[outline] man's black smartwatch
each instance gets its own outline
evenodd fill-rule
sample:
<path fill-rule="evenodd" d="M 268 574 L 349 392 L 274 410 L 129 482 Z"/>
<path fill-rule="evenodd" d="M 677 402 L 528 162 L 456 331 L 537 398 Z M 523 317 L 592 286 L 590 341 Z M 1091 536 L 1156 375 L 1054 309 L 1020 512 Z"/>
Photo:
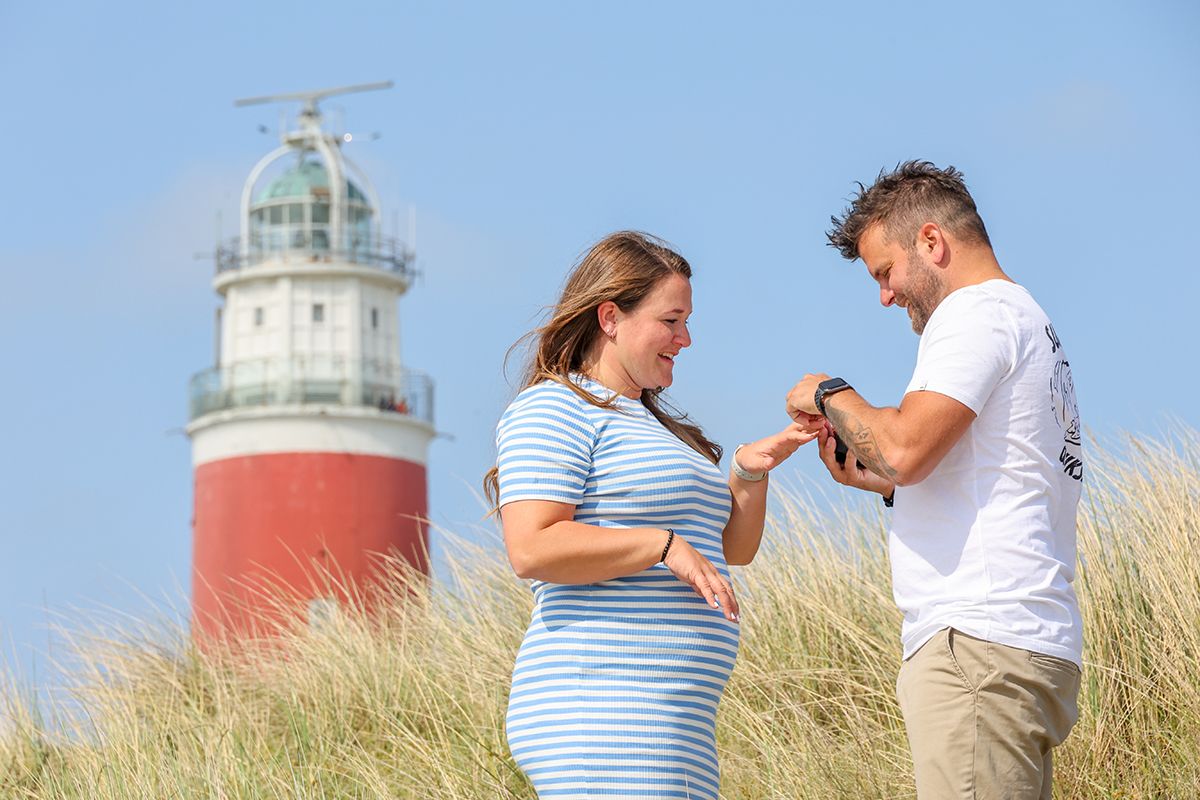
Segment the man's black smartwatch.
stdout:
<path fill-rule="evenodd" d="M 836 377 L 825 380 L 819 383 L 814 395 L 814 403 L 820 415 L 826 416 L 824 401 L 826 397 L 841 391 L 854 388 L 840 377 Z"/>

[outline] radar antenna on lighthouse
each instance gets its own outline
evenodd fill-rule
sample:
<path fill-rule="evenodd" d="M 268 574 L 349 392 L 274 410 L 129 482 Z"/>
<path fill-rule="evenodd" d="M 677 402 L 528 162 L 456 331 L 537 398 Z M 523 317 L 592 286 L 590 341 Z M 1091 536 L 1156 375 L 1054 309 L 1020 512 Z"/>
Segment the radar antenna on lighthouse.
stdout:
<path fill-rule="evenodd" d="M 236 106 L 281 102 L 302 102 L 296 128 L 281 133 L 281 145 L 251 168 L 240 198 L 240 235 L 216 246 L 214 288 L 224 303 L 218 312 L 218 363 L 191 378 L 189 435 L 192 439 L 195 480 L 193 623 L 196 632 L 237 635 L 249 631 L 281 607 L 272 592 L 282 589 L 296 597 L 312 621 L 326 617 L 352 586 L 377 579 L 380 556 L 397 553 L 422 572 L 427 570 L 427 452 L 434 434 L 432 381 L 401 361 L 397 303 L 412 284 L 414 254 L 403 242 L 383 234 L 380 202 L 369 177 L 342 153 L 343 138 L 323 130 L 319 102 L 334 95 L 390 88 L 391 81 L 243 99 Z M 332 589 L 314 575 L 334 572 L 348 585 Z"/>

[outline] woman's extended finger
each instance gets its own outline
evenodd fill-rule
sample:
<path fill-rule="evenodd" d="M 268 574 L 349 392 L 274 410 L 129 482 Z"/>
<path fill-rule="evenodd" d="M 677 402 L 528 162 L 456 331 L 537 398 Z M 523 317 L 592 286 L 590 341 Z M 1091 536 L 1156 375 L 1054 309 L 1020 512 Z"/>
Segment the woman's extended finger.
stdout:
<path fill-rule="evenodd" d="M 760 446 L 754 449 L 746 448 L 754 455 L 763 458 L 763 468 L 769 470 L 790 456 L 801 446 L 817 438 L 821 429 L 809 429 L 799 425 L 793 425 L 781 432 L 765 439 L 760 441 Z"/>
<path fill-rule="evenodd" d="M 804 430 L 789 434 L 789 440 L 794 442 L 798 445 L 802 445 L 807 443 L 818 437 L 819 430 Z"/>
<path fill-rule="evenodd" d="M 774 440 L 787 443 L 803 444 L 810 440 L 817 435 L 817 428 L 811 428 L 799 425 L 793 425 L 773 437 L 769 437 L 766 441 Z"/>

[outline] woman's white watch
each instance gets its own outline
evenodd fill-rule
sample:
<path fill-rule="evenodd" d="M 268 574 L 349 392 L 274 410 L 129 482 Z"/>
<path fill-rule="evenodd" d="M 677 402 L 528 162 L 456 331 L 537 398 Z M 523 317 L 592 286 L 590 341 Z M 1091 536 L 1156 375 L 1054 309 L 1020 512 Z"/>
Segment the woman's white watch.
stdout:
<path fill-rule="evenodd" d="M 750 482 L 756 482 L 761 481 L 767 477 L 768 472 L 766 471 L 755 473 L 749 472 L 740 466 L 737 460 L 737 453 L 746 444 L 741 444 L 735 450 L 731 462 L 732 471 L 739 479 Z"/>

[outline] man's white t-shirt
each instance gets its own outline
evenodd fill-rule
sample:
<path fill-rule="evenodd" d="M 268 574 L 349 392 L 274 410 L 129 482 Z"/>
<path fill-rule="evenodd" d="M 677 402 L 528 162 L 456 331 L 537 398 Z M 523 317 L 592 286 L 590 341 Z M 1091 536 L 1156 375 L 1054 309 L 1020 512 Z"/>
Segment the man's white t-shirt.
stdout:
<path fill-rule="evenodd" d="M 1069 362 L 1049 319 L 1025 288 L 1002 279 L 952 291 L 934 310 L 921 337 L 915 371 L 906 392 L 934 391 L 960 401 L 978 416 L 929 477 L 919 483 L 897 488 L 890 544 L 895 599 L 904 616 L 902 639 L 906 659 L 939 630 L 951 626 L 972 636 L 1081 663 L 1082 623 L 1073 587 L 1076 559 L 1076 515 L 1083 469 L 1078 412 Z"/>

